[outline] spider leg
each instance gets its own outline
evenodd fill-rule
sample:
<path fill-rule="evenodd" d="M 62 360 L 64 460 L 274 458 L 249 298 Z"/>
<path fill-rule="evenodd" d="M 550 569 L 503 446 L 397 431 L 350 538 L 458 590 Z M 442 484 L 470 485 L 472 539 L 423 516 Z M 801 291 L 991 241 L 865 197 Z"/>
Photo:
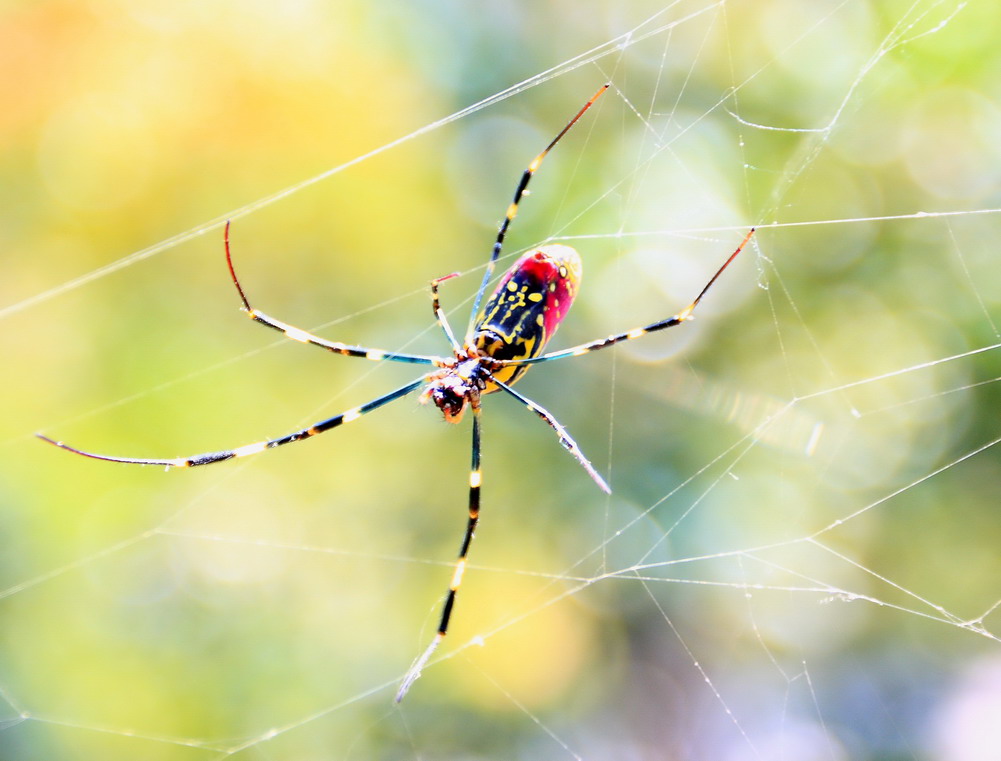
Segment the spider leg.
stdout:
<path fill-rule="evenodd" d="M 437 279 L 431 280 L 432 303 L 435 319 L 445 334 L 454 352 L 458 354 L 462 350 L 456 339 L 446 316 L 440 306 L 439 293 L 438 288 L 440 283 L 445 280 L 455 277 L 460 273 L 455 272 Z"/>
<path fill-rule="evenodd" d="M 430 658 L 446 635 L 458 590 L 461 584 L 465 569 L 469 550 L 479 518 L 480 504 L 480 490 L 482 481 L 481 460 L 481 409 L 478 399 L 471 402 L 473 413 L 472 442 L 472 459 L 469 477 L 469 496 L 467 525 L 442 611 L 439 625 L 436 634 L 427 648 L 413 664 L 403 679 L 394 700 L 399 703 L 405 696 L 414 682 L 418 679 Z"/>
<path fill-rule="evenodd" d="M 611 85 L 606 83 L 576 114 L 540 154 L 532 161 L 524 172 L 515 191 L 513 199 L 506 212 L 505 218 L 500 227 L 478 291 L 473 302 L 467 334 L 470 332 L 478 314 L 483 296 L 492 277 L 496 262 L 502 249 L 505 236 L 510 225 L 517 213 L 519 204 L 533 175 L 550 150 L 554 147 L 579 119 Z"/>
<path fill-rule="evenodd" d="M 558 435 L 560 444 L 573 455 L 600 488 L 609 495 L 612 491 L 603 478 L 599 475 L 590 462 L 584 455 L 576 443 L 570 436 L 564 427 L 557 421 L 553 415 L 527 397 L 516 391 L 510 386 L 500 381 L 495 377 L 491 377 L 491 382 L 517 399 L 531 411 L 535 413 L 552 427 Z"/>
<path fill-rule="evenodd" d="M 232 279 L 243 303 L 245 312 L 254 321 L 280 332 L 292 340 L 321 347 L 331 352 L 347 356 L 360 357 L 375 361 L 386 360 L 416 364 L 434 364 L 435 358 L 430 356 L 409 354 L 351 345 L 324 339 L 301 329 L 271 317 L 251 307 L 236 274 L 232 261 L 229 242 L 230 221 L 225 224 L 224 241 L 227 265 Z"/>
<path fill-rule="evenodd" d="M 756 230 L 752 227 L 741 243 L 714 275 L 695 299 L 684 309 L 672 317 L 638 328 L 599 339 L 567 349 L 547 353 L 533 358 L 505 360 L 498 360 L 502 366 L 531 364 L 574 356 L 578 356 L 613 345 L 619 342 L 638 338 L 649 333 L 679 325 L 692 318 L 692 313 L 703 297 L 721 274 L 743 249 Z"/>
<path fill-rule="evenodd" d="M 305 439 L 352 421 L 413 391 L 425 382 L 424 376 L 418 379 L 360 406 L 318 422 L 307 428 L 299 430 L 281 437 L 253 443 L 235 449 L 218 451 L 171 459 L 153 459 L 121 457 L 98 454 L 78 449 L 40 434 L 36 434 L 37 437 L 53 445 L 85 457 L 101 460 L 131 464 L 184 468 L 200 466 L 255 454 L 273 448 Z"/>

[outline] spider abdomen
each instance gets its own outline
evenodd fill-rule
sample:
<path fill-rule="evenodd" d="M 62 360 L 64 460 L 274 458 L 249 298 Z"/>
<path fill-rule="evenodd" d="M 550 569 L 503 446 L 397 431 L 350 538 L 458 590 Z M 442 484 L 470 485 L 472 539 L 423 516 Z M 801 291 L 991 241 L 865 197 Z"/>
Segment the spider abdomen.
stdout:
<path fill-rule="evenodd" d="M 579 287 L 582 269 L 580 257 L 574 249 L 563 245 L 555 244 L 541 247 L 519 258 L 503 277 L 476 320 L 471 341 L 481 354 L 501 360 L 534 358 L 539 355 L 567 314 Z M 492 374 L 504 383 L 512 384 L 526 371 L 530 365 L 514 365 L 497 370 Z"/>

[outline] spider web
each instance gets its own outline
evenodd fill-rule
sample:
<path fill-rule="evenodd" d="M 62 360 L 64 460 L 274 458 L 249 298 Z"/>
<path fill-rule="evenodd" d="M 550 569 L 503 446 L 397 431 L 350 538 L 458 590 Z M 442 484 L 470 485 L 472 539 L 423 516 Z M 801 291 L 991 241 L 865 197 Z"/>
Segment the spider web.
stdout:
<path fill-rule="evenodd" d="M 0 484 L 5 530 L 0 758 L 286 759 L 449 758 L 714 759 L 995 758 L 1001 693 L 997 413 L 998 199 L 997 10 L 986 2 L 699 2 L 628 7 L 521 4 L 471 11 L 451 3 L 332 11 L 308 4 L 240 10 L 56 5 L 5 12 L 6 63 L 47 62 L 11 88 L 8 162 L 8 256 L 1 309 L 8 384 Z M 583 289 L 554 349 L 662 318 L 686 305 L 753 224 L 757 234 L 685 326 L 598 353 L 535 367 L 518 388 L 555 413 L 613 487 L 606 499 L 535 417 L 506 398 L 484 402 L 484 513 L 448 639 L 401 706 L 391 704 L 398 681 L 431 636 L 464 523 L 469 430 L 404 400 L 343 431 L 227 465 L 176 474 L 86 461 L 33 443 L 34 430 L 112 455 L 175 456 L 259 441 L 356 405 L 405 381 L 413 369 L 344 359 L 279 339 L 240 320 L 221 256 L 221 221 L 231 218 L 235 261 L 253 303 L 286 321 L 340 340 L 404 351 L 444 352 L 425 282 L 455 270 L 442 299 L 461 330 L 503 207 L 523 167 L 604 80 L 613 86 L 543 164 L 511 232 L 502 264 L 542 241 L 574 244 L 584 259 Z"/>

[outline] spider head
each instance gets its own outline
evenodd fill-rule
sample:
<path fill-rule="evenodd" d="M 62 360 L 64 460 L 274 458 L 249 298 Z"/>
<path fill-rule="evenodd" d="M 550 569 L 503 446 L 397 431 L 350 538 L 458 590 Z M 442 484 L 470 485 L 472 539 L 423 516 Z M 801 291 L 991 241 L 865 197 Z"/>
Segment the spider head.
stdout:
<path fill-rule="evenodd" d="M 452 423 L 459 423 L 469 402 L 470 386 L 461 378 L 453 373 L 447 373 L 431 381 L 422 394 L 420 399 L 422 403 L 431 402 L 441 410 L 446 421 Z"/>

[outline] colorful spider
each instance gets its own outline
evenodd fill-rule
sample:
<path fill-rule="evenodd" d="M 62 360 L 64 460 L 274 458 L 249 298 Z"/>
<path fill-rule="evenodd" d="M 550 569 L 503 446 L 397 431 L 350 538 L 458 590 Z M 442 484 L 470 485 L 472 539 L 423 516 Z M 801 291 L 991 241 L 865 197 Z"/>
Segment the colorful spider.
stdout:
<path fill-rule="evenodd" d="M 341 355 L 432 366 L 434 370 L 369 402 L 286 435 L 232 449 L 170 459 L 154 459 L 110 456 L 84 451 L 37 433 L 38 437 L 63 449 L 94 459 L 133 464 L 188 468 L 255 454 L 271 448 L 306 439 L 352 421 L 424 386 L 419 401 L 435 403 L 448 422 L 458 423 L 468 406 L 472 411 L 472 458 L 469 476 L 468 520 L 436 633 L 430 644 L 409 669 L 396 694 L 397 703 L 403 698 L 447 632 L 470 547 L 479 518 L 482 477 L 480 458 L 481 396 L 500 391 L 514 397 L 554 429 L 561 445 L 569 451 L 605 493 L 611 491 L 561 424 L 549 412 L 511 387 L 533 364 L 580 355 L 685 322 L 714 282 L 745 246 L 753 233 L 753 228 L 686 309 L 669 318 L 560 351 L 541 353 L 572 305 L 581 280 L 581 261 L 575 249 L 561 245 L 545 245 L 520 257 L 506 273 L 480 312 L 480 306 L 510 225 L 531 178 L 547 154 L 608 88 L 607 83 L 589 100 L 524 171 L 500 228 L 471 310 L 469 327 L 461 345 L 456 339 L 439 303 L 438 285 L 453 275 L 431 281 L 432 302 L 435 319 L 451 345 L 452 355 L 445 357 L 401 353 L 332 342 L 266 315 L 251 306 L 234 271 L 229 244 L 229 222 L 224 229 L 225 260 L 248 317 L 296 341 L 320 347 Z"/>

